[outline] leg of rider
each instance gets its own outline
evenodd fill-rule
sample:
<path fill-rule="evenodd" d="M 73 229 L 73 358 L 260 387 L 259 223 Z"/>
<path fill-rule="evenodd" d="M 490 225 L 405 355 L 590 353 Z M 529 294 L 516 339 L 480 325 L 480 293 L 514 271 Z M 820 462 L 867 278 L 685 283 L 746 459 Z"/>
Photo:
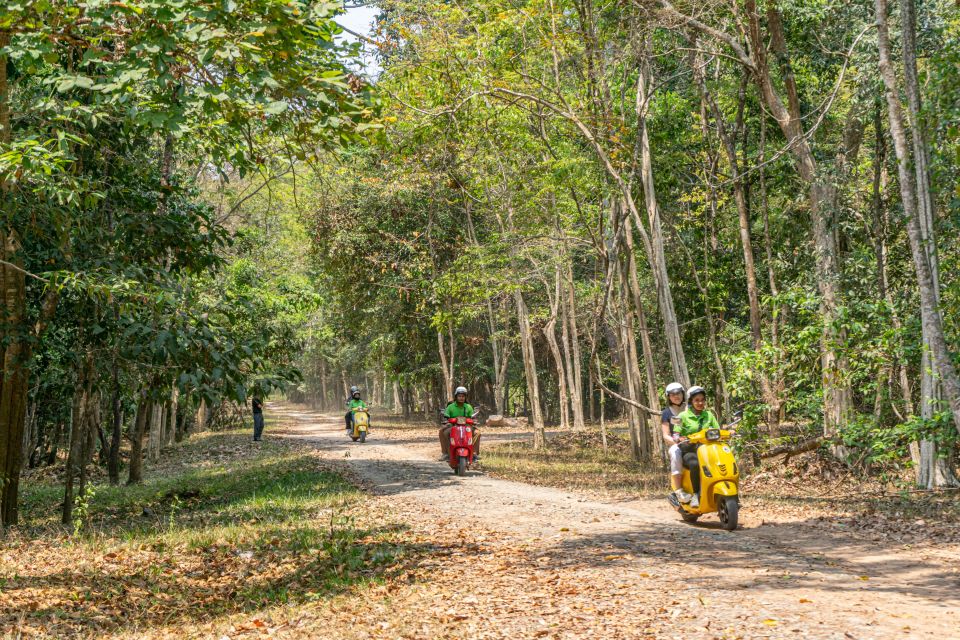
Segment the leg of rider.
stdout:
<path fill-rule="evenodd" d="M 698 457 L 695 451 L 684 454 L 683 459 L 684 464 L 690 471 L 692 488 L 695 495 L 699 495 L 700 489 L 700 469 Z"/>
<path fill-rule="evenodd" d="M 450 432 L 451 428 L 448 425 L 439 429 L 439 437 L 441 448 L 442 454 L 445 456 L 449 456 L 449 448 Z"/>
<path fill-rule="evenodd" d="M 678 444 L 672 444 L 668 450 L 668 456 L 670 461 L 671 473 L 671 485 L 673 490 L 682 489 L 682 471 L 683 463 L 682 459 L 683 455 Z"/>
<path fill-rule="evenodd" d="M 473 439 L 474 455 L 479 457 L 480 453 L 480 434 L 478 430 L 474 429 L 473 434 Z"/>
<path fill-rule="evenodd" d="M 348 411 L 345 415 L 346 431 L 352 431 L 352 426 L 353 416 L 352 411 Z"/>

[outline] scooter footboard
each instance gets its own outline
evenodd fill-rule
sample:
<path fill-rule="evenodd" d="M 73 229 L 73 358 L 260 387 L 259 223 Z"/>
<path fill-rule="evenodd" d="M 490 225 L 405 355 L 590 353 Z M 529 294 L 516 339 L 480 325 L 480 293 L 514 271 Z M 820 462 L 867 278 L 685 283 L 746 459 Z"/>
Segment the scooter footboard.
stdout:
<path fill-rule="evenodd" d="M 730 481 L 722 480 L 714 484 L 712 488 L 714 495 L 719 496 L 734 496 L 738 495 L 738 489 L 736 484 Z"/>

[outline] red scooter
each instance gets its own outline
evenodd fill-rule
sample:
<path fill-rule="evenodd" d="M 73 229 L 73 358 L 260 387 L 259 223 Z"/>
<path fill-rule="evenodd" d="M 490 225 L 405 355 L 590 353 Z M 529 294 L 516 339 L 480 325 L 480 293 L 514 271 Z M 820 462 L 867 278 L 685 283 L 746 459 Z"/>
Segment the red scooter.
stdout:
<path fill-rule="evenodd" d="M 447 422 L 451 425 L 450 436 L 449 463 L 451 467 L 458 476 L 464 476 L 467 470 L 472 466 L 474 457 L 473 434 L 476 414 L 470 418 L 461 417 L 457 418 L 449 418 Z"/>

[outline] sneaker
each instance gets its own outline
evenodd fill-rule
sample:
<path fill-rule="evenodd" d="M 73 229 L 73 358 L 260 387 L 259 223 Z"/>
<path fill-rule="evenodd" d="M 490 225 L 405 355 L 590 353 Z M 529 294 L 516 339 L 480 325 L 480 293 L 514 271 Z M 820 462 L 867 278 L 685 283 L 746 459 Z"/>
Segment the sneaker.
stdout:
<path fill-rule="evenodd" d="M 694 496 L 691 494 L 686 492 L 682 489 L 678 489 L 674 492 L 678 499 L 682 503 L 690 503 Z"/>
<path fill-rule="evenodd" d="M 442 454 L 440 458 L 440 461 L 449 461 L 450 457 L 449 458 L 449 454 Z"/>
<path fill-rule="evenodd" d="M 691 495 L 691 498 L 689 502 L 691 508 L 698 509 L 700 505 L 699 504 L 699 500 L 698 496 L 694 494 L 695 495 Z"/>

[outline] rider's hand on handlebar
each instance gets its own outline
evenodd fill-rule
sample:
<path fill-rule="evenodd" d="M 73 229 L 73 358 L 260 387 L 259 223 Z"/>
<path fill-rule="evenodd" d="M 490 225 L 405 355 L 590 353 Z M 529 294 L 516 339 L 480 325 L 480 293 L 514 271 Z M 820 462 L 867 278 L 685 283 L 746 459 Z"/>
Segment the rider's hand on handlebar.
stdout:
<path fill-rule="evenodd" d="M 680 435 L 676 433 L 673 433 L 672 436 L 674 443 L 679 443 L 682 439 Z"/>

